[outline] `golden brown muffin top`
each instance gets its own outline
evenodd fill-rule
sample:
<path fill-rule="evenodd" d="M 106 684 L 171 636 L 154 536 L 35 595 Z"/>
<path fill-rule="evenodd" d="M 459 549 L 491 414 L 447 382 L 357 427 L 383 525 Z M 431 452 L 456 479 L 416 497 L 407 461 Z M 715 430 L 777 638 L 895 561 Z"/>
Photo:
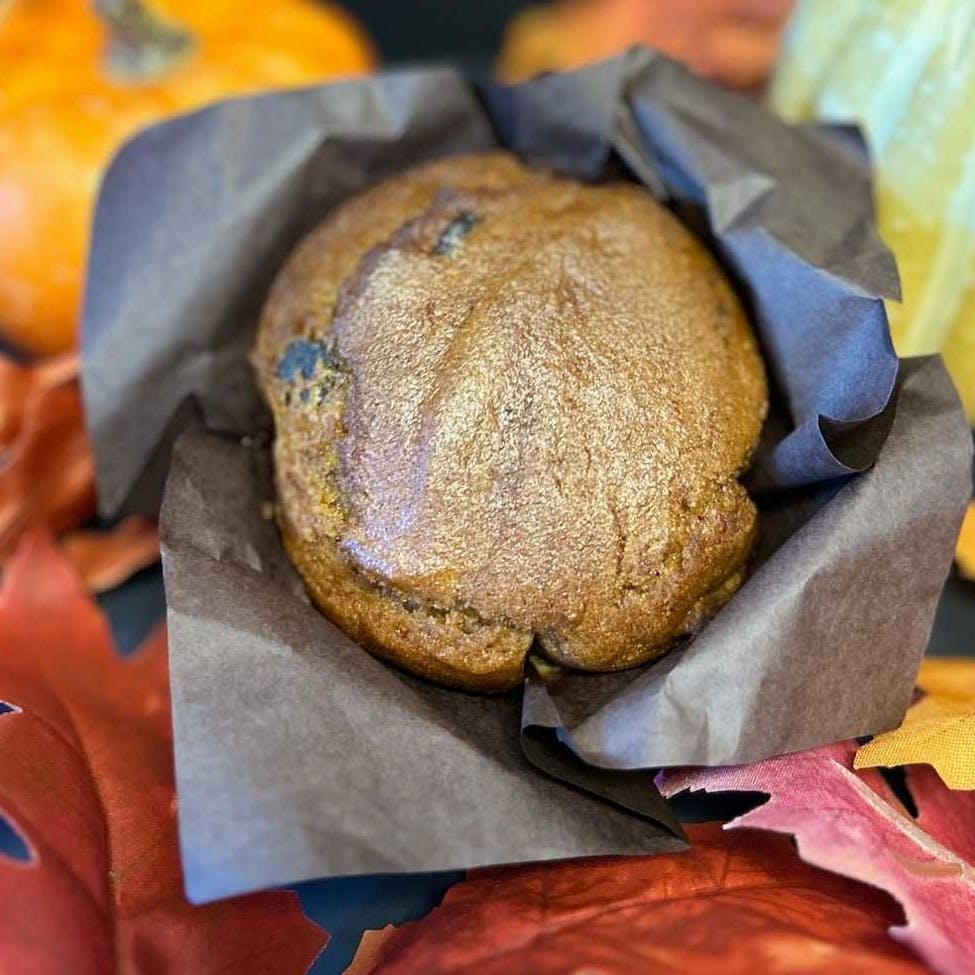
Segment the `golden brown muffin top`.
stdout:
<path fill-rule="evenodd" d="M 263 319 L 256 358 L 278 427 L 304 465 L 331 454 L 321 473 L 335 488 L 324 503 L 293 514 L 296 522 L 341 512 L 330 533 L 355 571 L 392 591 L 435 607 L 471 609 L 480 618 L 532 630 L 551 648 L 582 634 L 603 647 L 578 665 L 616 667 L 636 660 L 659 635 L 674 635 L 703 597 L 739 569 L 753 531 L 754 511 L 736 480 L 758 438 L 766 406 L 764 373 L 753 336 L 732 290 L 710 255 L 669 212 L 634 184 L 586 185 L 529 170 L 508 154 L 495 154 L 439 161 L 376 187 L 342 206 L 302 244 L 276 283 Z M 342 406 L 319 423 L 316 402 L 286 404 L 277 365 L 288 342 L 300 337 L 323 343 Z"/>
<path fill-rule="evenodd" d="M 368 258 L 342 295 L 334 323 L 335 350 L 352 375 L 340 448 L 340 479 L 349 517 L 342 548 L 361 569 L 434 604 L 474 606 L 481 615 L 542 629 L 559 628 L 588 603 L 614 603 L 629 584 L 639 584 L 667 556 L 679 511 L 694 509 L 695 494 L 739 471 L 758 437 L 766 395 L 754 342 L 729 288 L 685 229 L 642 190 L 630 185 L 595 187 L 551 179 L 522 192 L 448 194 Z"/>

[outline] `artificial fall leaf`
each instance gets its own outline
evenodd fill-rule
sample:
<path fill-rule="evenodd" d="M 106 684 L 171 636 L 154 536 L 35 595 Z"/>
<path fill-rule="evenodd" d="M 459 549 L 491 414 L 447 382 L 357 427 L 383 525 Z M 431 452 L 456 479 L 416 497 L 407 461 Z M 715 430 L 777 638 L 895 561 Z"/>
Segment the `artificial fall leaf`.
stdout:
<path fill-rule="evenodd" d="M 927 693 L 910 707 L 898 729 L 877 736 L 857 751 L 853 768 L 923 764 L 932 765 L 949 788 L 957 790 L 975 790 L 975 660 L 966 658 L 930 658 L 923 661 L 917 679 L 918 686 Z"/>
<path fill-rule="evenodd" d="M 108 531 L 79 530 L 67 533 L 60 540 L 60 549 L 91 592 L 100 593 L 119 585 L 136 571 L 154 564 L 159 559 L 159 542 L 156 522 L 142 516 L 130 516 Z"/>
<path fill-rule="evenodd" d="M 395 925 L 389 924 L 381 929 L 363 931 L 360 942 L 353 958 L 348 967 L 344 970 L 343 975 L 371 975 L 375 972 L 382 955 L 386 942 L 395 935 L 397 929 Z"/>
<path fill-rule="evenodd" d="M 47 390 L 76 379 L 78 371 L 78 358 L 73 353 L 43 360 L 35 365 L 24 365 L 0 354 L 0 447 L 5 448 L 14 440 L 22 425 L 25 413 L 29 412 L 38 396 Z"/>
<path fill-rule="evenodd" d="M 94 510 L 94 464 L 82 412 L 77 356 L 73 354 L 42 360 L 34 365 L 22 365 L 0 355 L 0 556 L 0 564 L 11 555 L 21 534 L 32 525 L 42 524 L 57 532 L 73 529 L 89 518 Z M 109 533 L 77 533 L 64 540 L 69 557 L 97 593 L 118 584 L 158 558 L 158 546 L 145 518 L 124 522 Z"/>
<path fill-rule="evenodd" d="M 602 975 L 631 975 L 635 972 L 677 973 L 719 971 L 727 975 L 758 972 L 851 973 L 918 973 L 926 970 L 912 955 L 885 935 L 886 927 L 900 916 L 893 901 L 881 892 L 810 867 L 799 859 L 788 839 L 759 834 L 724 834 L 717 823 L 688 827 L 694 848 L 686 852 L 649 857 L 611 857 L 478 870 L 448 891 L 441 905 L 420 921 L 372 935 L 365 958 L 357 955 L 355 975 L 565 975 L 593 972 Z"/>
<path fill-rule="evenodd" d="M 686 789 L 708 791 L 761 791 L 771 796 L 766 803 L 727 824 L 726 828 L 751 827 L 795 835 L 801 857 L 809 863 L 883 889 L 895 897 L 902 905 L 908 923 L 890 929 L 893 936 L 911 947 L 936 971 L 947 973 L 970 971 L 975 952 L 975 868 L 965 857 L 971 854 L 970 842 L 959 845 L 960 828 L 949 812 L 951 801 L 936 793 L 930 777 L 915 777 L 924 787 L 913 795 L 921 818 L 914 820 L 893 795 L 878 771 L 856 772 L 851 767 L 855 744 L 848 742 L 737 767 L 673 770 L 661 774 L 660 790 L 668 797 Z M 959 813 L 970 815 L 975 809 L 969 797 Z"/>
<path fill-rule="evenodd" d="M 969 865 L 975 865 L 975 791 L 960 792 L 946 789 L 935 771 L 927 766 L 915 766 L 906 769 L 906 781 L 918 811 L 916 822 L 921 829 L 937 839 Z"/>
<path fill-rule="evenodd" d="M 31 367 L 12 366 L 8 361 L 0 372 L 0 416 L 7 435 L 0 467 L 0 560 L 9 557 L 23 531 L 33 524 L 45 524 L 55 533 L 79 525 L 94 513 L 94 463 L 84 424 L 76 358 L 69 356 Z"/>
<path fill-rule="evenodd" d="M 975 502 L 971 502 L 967 508 L 957 542 L 955 557 L 960 574 L 967 579 L 975 581 Z"/>
<path fill-rule="evenodd" d="M 195 908 L 184 899 L 177 846 L 165 645 L 162 630 L 133 657 L 123 661 L 115 652 L 105 620 L 47 534 L 35 529 L 25 534 L 5 574 L 0 595 L 0 698 L 14 709 L 0 716 L 0 813 L 26 844 L 30 860 L 23 862 L 0 855 L 0 958 L 4 972 L 32 975 L 209 972 L 281 973 L 304 971 L 325 943 L 326 935 L 302 914 L 297 898 L 291 893 L 265 893 Z"/>

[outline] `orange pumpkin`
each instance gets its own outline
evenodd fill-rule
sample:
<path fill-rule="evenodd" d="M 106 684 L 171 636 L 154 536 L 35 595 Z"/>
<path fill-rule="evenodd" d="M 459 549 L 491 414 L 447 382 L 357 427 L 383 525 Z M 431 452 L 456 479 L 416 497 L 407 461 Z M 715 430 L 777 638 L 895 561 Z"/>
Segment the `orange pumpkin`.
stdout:
<path fill-rule="evenodd" d="M 357 23 L 339 8 L 305 0 L 155 0 L 151 13 L 136 0 L 0 0 L 0 327 L 0 332 L 16 344 L 34 353 L 57 353 L 73 345 L 79 316 L 80 290 L 93 204 L 101 174 L 114 151 L 134 131 L 162 117 L 191 109 L 221 96 L 310 83 L 330 77 L 360 73 L 374 66 L 373 48 Z"/>

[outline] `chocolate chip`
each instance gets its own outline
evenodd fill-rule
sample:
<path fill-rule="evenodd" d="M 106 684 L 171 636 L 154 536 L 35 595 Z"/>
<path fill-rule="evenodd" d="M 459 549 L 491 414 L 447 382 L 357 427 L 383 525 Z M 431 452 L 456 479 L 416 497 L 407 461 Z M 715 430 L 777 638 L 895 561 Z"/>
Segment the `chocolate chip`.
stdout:
<path fill-rule="evenodd" d="M 448 223 L 438 238 L 433 251 L 436 256 L 449 256 L 453 254 L 459 245 L 470 232 L 478 221 L 477 216 L 469 211 L 465 211 Z"/>
<path fill-rule="evenodd" d="M 277 377 L 287 382 L 293 382 L 299 375 L 306 380 L 312 379 L 315 373 L 316 367 L 320 362 L 326 369 L 336 370 L 340 368 L 340 363 L 329 345 L 320 342 L 301 339 L 290 343 L 279 360 L 276 371 Z"/>

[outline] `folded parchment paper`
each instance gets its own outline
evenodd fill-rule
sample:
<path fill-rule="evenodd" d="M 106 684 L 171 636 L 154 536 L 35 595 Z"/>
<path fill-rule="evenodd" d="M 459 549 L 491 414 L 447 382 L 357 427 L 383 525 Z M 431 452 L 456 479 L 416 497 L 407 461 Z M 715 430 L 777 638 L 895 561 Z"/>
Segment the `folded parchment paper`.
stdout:
<path fill-rule="evenodd" d="M 188 893 L 195 901 L 324 875 L 434 869 L 527 859 L 673 848 L 681 836 L 644 771 L 605 771 L 688 762 L 742 761 L 896 725 L 906 705 L 969 488 L 970 433 L 938 359 L 898 362 L 890 346 L 881 297 L 897 294 L 894 263 L 874 233 L 869 179 L 855 137 L 787 127 L 753 105 L 695 79 L 664 57 L 635 51 L 574 74 L 549 76 L 516 88 L 474 87 L 451 69 L 421 70 L 229 102 L 151 128 L 124 147 L 106 176 L 96 216 L 84 320 L 83 379 L 103 513 L 156 510 L 169 472 L 162 522 L 170 637 L 180 834 Z M 266 518 L 268 424 L 245 359 L 265 290 L 288 250 L 334 203 L 365 184 L 422 159 L 501 143 L 586 179 L 625 174 L 642 181 L 709 241 L 737 282 L 757 328 L 775 388 L 776 409 L 752 476 L 763 510 L 763 544 L 752 579 L 693 643 L 643 671 L 607 676 L 530 677 L 520 718 L 517 697 L 482 698 L 428 686 L 376 661 L 348 641 L 309 605 Z"/>

